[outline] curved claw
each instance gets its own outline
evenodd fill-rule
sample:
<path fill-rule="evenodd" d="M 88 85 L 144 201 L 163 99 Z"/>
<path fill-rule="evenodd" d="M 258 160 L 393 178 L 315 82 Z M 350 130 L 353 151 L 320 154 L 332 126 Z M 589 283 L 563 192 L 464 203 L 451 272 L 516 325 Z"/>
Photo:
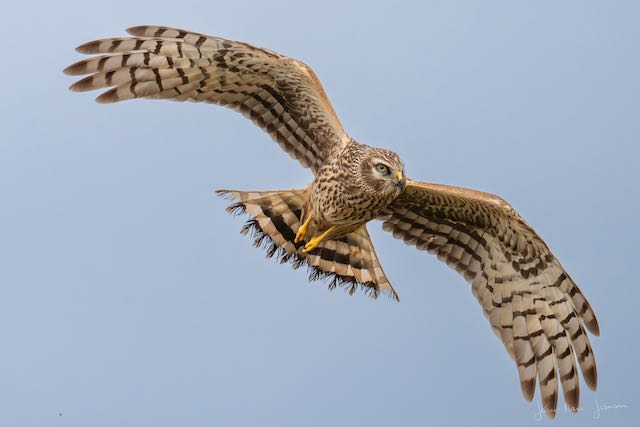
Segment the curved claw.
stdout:
<path fill-rule="evenodd" d="M 318 246 L 329 234 L 335 227 L 336 226 L 332 226 L 324 232 L 318 236 L 313 237 L 304 247 L 302 250 L 303 253 L 307 253 L 318 247 Z"/>
<path fill-rule="evenodd" d="M 306 244 L 302 250 L 303 253 L 307 253 L 311 251 L 317 247 L 319 245 L 320 241 L 321 240 L 315 240 L 318 238 L 313 238 Z"/>
<path fill-rule="evenodd" d="M 312 219 L 312 215 L 309 215 L 302 225 L 299 228 L 296 234 L 294 241 L 294 243 L 297 243 L 304 240 L 308 232 L 309 224 L 311 223 Z"/>

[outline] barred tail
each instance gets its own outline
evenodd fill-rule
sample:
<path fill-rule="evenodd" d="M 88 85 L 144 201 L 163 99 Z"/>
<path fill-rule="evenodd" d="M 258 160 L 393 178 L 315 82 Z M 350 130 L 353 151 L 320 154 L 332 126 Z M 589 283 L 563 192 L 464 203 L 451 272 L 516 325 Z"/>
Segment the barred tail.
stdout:
<path fill-rule="evenodd" d="M 296 233 L 300 225 L 305 191 L 304 189 L 272 191 L 243 191 L 221 190 L 217 191 L 218 195 L 226 196 L 236 202 L 227 208 L 228 213 L 246 213 L 251 217 L 241 229 L 242 234 L 251 233 L 254 239 L 253 243 L 255 247 L 266 247 L 268 258 L 275 256 L 282 263 L 289 262 L 294 269 L 306 264 L 309 271 L 309 280 L 329 279 L 329 289 L 333 289 L 337 286 L 344 286 L 351 296 L 359 286 L 374 299 L 382 292 L 397 300 L 398 296 L 386 277 L 376 254 L 365 225 L 352 232 L 338 238 L 325 240 L 315 249 L 306 254 L 298 250 L 306 243 L 302 242 L 294 243 Z"/>

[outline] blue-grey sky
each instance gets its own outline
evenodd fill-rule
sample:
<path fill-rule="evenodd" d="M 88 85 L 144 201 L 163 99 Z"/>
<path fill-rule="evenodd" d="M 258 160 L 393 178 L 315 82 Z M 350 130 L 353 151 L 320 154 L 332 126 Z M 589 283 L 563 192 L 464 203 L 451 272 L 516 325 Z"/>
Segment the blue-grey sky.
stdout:
<path fill-rule="evenodd" d="M 322 426 L 537 425 L 538 394 L 530 405 L 521 396 L 516 368 L 491 330 L 466 281 L 435 259 L 404 245 L 371 223 L 370 229 L 387 273 L 401 295 L 401 303 L 307 284 L 306 274 L 268 260 L 237 232 L 244 221 L 225 214 L 226 201 L 213 196 L 214 188 L 272 189 L 304 186 L 312 177 L 257 128 L 235 112 L 208 105 L 147 101 L 102 105 L 93 102 L 94 95 L 67 92 L 71 79 L 61 69 L 82 57 L 72 48 L 94 38 L 124 34 L 125 27 L 142 24 L 164 24 L 251 42 L 304 60 L 317 71 L 348 133 L 363 143 L 392 148 L 403 157 L 410 178 L 487 190 L 506 198 L 540 233 L 592 302 L 600 321 L 602 335 L 592 339 L 600 373 L 597 393 L 582 387 L 582 410 L 577 416 L 560 411 L 554 425 L 638 425 L 638 254 L 640 94 L 640 3 L 632 1 L 560 1 L 284 2 L 176 1 L 38 2 L 26 0 L 3 6 L 0 133 L 0 426 Z M 596 404 L 625 406 L 595 414 Z"/>

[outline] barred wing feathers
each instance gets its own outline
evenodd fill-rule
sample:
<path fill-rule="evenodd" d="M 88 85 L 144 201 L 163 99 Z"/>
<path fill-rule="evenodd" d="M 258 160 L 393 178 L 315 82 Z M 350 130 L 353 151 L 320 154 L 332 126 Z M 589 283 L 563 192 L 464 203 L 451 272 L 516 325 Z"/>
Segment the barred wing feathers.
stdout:
<path fill-rule="evenodd" d="M 596 389 L 597 377 L 595 358 L 584 326 L 595 335 L 599 335 L 599 327 L 593 310 L 580 290 L 537 234 L 507 202 L 494 195 L 455 187 L 417 182 L 409 180 L 406 189 L 390 206 L 381 218 L 384 222 L 383 228 L 408 244 L 435 255 L 457 271 L 469 282 L 493 329 L 517 364 L 523 394 L 528 401 L 533 398 L 537 378 L 545 411 L 552 418 L 556 413 L 559 377 L 567 406 L 575 411 L 579 406 L 579 386 L 575 358 L 577 357 L 586 383 L 591 389 Z"/>
<path fill-rule="evenodd" d="M 140 26 L 126 30 L 134 37 L 109 38 L 86 43 L 76 48 L 80 53 L 101 54 L 78 62 L 66 68 L 65 73 L 72 75 L 91 74 L 75 83 L 69 88 L 75 91 L 86 91 L 104 88 L 112 88 L 98 96 L 97 101 L 108 103 L 137 98 L 168 99 L 179 101 L 200 101 L 225 106 L 240 112 L 269 134 L 292 157 L 315 172 L 334 150 L 349 140 L 318 79 L 312 69 L 304 63 L 268 50 L 245 43 L 166 27 Z"/>

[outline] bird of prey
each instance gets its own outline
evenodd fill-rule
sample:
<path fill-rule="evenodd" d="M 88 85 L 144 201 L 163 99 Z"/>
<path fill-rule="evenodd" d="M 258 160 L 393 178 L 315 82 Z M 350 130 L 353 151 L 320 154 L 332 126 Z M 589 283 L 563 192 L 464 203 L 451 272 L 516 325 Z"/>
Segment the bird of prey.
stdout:
<path fill-rule="evenodd" d="M 236 109 L 265 131 L 292 157 L 314 172 L 314 180 L 304 188 L 266 191 L 219 191 L 235 201 L 227 210 L 250 215 L 241 232 L 254 235 L 254 245 L 267 247 L 267 255 L 297 267 L 307 265 L 311 280 L 329 278 L 329 287 L 346 286 L 350 294 L 359 287 L 375 298 L 382 292 L 398 299 L 378 259 L 365 224 L 372 220 L 382 220 L 384 229 L 407 244 L 434 255 L 461 274 L 468 281 L 492 327 L 516 363 L 524 396 L 530 402 L 538 382 L 545 414 L 555 416 L 560 379 L 566 405 L 575 412 L 579 406 L 579 386 L 576 358 L 587 386 L 595 390 L 597 379 L 596 363 L 585 327 L 594 335 L 599 335 L 598 323 L 589 302 L 540 237 L 508 203 L 497 196 L 474 190 L 415 181 L 406 177 L 402 160 L 392 151 L 359 143 L 345 132 L 316 75 L 307 64 L 272 51 L 245 43 L 162 26 L 140 26 L 127 29 L 131 36 L 101 39 L 78 46 L 79 53 L 96 54 L 64 69 L 70 75 L 90 75 L 74 83 L 70 88 L 78 92 L 110 87 L 96 99 L 104 104 L 136 98 L 205 102 Z"/>

